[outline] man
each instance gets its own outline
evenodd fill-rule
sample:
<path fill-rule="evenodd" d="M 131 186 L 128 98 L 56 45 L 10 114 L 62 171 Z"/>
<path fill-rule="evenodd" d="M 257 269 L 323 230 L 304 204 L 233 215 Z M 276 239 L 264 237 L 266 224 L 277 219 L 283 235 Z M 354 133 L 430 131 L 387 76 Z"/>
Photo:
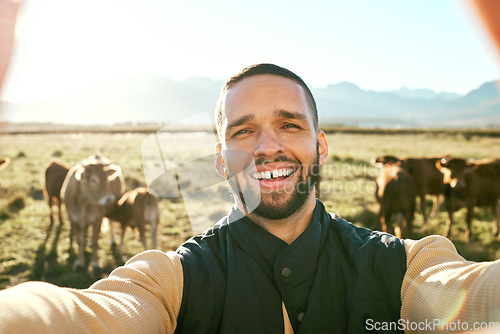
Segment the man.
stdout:
<path fill-rule="evenodd" d="M 0 332 L 91 332 L 144 333 L 148 332 L 219 333 L 300 333 L 424 332 L 484 329 L 491 322 L 499 321 L 500 298 L 500 262 L 480 263 L 467 262 L 457 254 L 453 244 L 443 237 L 433 236 L 417 241 L 401 240 L 389 235 L 356 227 L 326 211 L 322 203 L 316 200 L 313 192 L 319 164 L 327 160 L 328 147 L 324 133 L 319 130 L 315 102 L 305 83 L 294 73 L 272 64 L 259 64 L 245 69 L 227 82 L 221 93 L 217 110 L 217 125 L 220 141 L 216 149 L 216 170 L 226 176 L 235 199 L 235 205 L 229 214 L 206 232 L 187 241 L 174 252 L 147 251 L 138 255 L 86 290 L 67 289 L 40 282 L 28 282 L 0 292 Z M 261 199 L 256 207 L 249 207 L 246 200 L 252 197 Z"/>

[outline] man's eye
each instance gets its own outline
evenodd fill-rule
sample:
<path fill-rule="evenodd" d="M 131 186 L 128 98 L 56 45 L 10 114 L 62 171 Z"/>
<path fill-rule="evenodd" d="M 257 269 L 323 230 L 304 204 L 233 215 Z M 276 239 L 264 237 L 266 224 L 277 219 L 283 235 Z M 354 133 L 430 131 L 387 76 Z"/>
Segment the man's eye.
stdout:
<path fill-rule="evenodd" d="M 295 124 L 291 123 L 288 123 L 284 125 L 283 128 L 290 129 L 300 129 L 301 127 Z"/>
<path fill-rule="evenodd" d="M 241 130 L 240 130 L 234 133 L 233 136 L 233 137 L 246 134 L 250 133 L 251 132 L 247 129 L 243 129 Z"/>

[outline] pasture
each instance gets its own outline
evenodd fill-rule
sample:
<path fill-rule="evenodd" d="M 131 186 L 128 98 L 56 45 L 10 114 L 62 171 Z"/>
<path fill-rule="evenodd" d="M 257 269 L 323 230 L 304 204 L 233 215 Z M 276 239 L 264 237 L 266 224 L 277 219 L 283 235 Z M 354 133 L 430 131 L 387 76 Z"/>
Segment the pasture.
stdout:
<path fill-rule="evenodd" d="M 43 280 L 57 285 L 81 288 L 89 286 L 93 281 L 110 273 L 113 269 L 143 249 L 136 231 L 127 234 L 122 254 L 118 256 L 113 252 L 109 231 L 105 225 L 101 232 L 99 255 L 102 272 L 97 274 L 77 272 L 73 268 L 76 246 L 69 245 L 69 223 L 67 216 L 62 226 L 56 218 L 54 226 L 50 226 L 49 210 L 43 195 L 43 170 L 50 160 L 56 159 L 72 165 L 98 150 L 111 161 L 121 166 L 128 190 L 145 185 L 146 181 L 142 158 L 142 145 L 150 133 L 110 133 L 51 133 L 5 134 L 0 137 L 0 156 L 10 157 L 10 165 L 0 171 L 0 289 L 29 280 Z M 375 180 L 379 170 L 370 163 L 371 159 L 381 154 L 390 154 L 402 157 L 450 154 L 454 156 L 478 159 L 492 157 L 500 150 L 500 138 L 484 136 L 466 136 L 454 132 L 371 134 L 331 133 L 327 135 L 330 153 L 328 161 L 322 168 L 321 198 L 329 210 L 359 226 L 376 228 L 378 207 L 374 196 Z M 213 133 L 203 132 L 167 134 L 168 150 L 164 147 L 166 164 L 176 162 L 183 197 L 161 198 L 160 206 L 159 248 L 164 251 L 173 250 L 190 236 L 214 223 L 227 212 L 230 200 L 224 181 L 213 173 L 213 158 L 209 154 L 215 139 Z M 476 209 L 472 227 L 476 240 L 468 244 L 464 243 L 465 213 L 462 209 L 455 214 L 456 222 L 451 231 L 451 237 L 460 253 L 469 260 L 492 260 L 500 258 L 500 241 L 492 235 L 494 214 L 486 209 Z M 416 215 L 413 238 L 444 233 L 446 215 L 444 202 L 438 216 L 423 224 L 420 212 Z M 428 211 L 432 198 L 428 197 Z"/>

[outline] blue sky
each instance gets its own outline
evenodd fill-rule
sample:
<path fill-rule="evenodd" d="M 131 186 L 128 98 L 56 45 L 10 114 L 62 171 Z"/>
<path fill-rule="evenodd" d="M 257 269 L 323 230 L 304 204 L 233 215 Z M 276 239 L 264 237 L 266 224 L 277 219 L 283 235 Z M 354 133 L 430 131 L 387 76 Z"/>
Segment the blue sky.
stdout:
<path fill-rule="evenodd" d="M 17 34 L 17 47 L 1 99 L 13 102 L 28 102 L 66 95 L 105 82 L 144 73 L 165 75 L 177 80 L 200 76 L 222 81 L 247 65 L 263 62 L 272 62 L 288 68 L 300 75 L 312 86 L 317 88 L 344 81 L 352 82 L 363 88 L 377 91 L 398 89 L 402 87 L 431 89 L 465 94 L 485 82 L 500 79 L 500 58 L 493 49 L 465 0 L 348 0 L 279 1 L 265 0 L 244 1 L 96 0 L 26 0 L 23 4 Z"/>

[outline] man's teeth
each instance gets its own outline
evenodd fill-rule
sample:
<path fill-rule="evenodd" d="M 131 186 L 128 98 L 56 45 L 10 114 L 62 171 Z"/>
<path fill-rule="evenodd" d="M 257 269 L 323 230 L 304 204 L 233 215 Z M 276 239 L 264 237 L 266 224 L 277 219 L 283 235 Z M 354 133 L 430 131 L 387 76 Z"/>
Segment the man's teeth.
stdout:
<path fill-rule="evenodd" d="M 294 170 L 292 169 L 282 168 L 284 169 L 279 169 L 271 171 L 263 171 L 258 173 L 254 173 L 253 172 L 252 177 L 258 180 L 276 178 L 284 176 L 287 177 L 293 174 Z"/>

